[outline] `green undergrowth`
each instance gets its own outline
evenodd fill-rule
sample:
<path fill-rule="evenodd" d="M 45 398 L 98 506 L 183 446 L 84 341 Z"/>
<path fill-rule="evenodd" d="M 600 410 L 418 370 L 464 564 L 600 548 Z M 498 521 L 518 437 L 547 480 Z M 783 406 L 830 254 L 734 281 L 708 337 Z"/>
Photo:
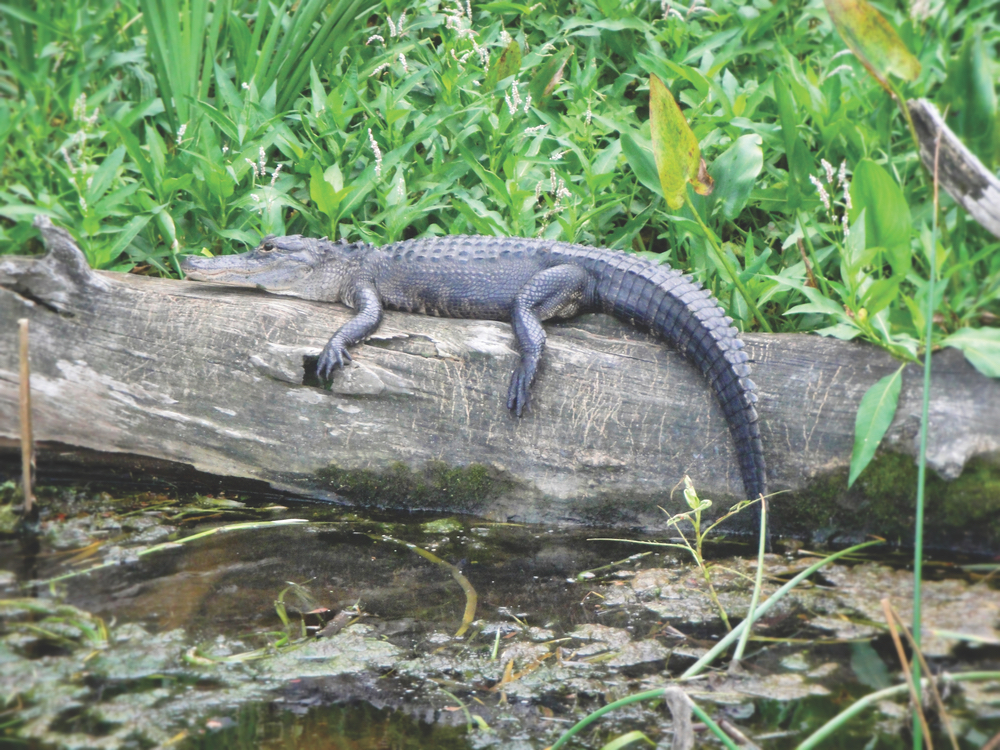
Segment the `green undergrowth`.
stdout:
<path fill-rule="evenodd" d="M 44 213 L 71 230 L 94 267 L 177 275 L 179 255 L 240 252 L 267 234 L 301 233 L 383 243 L 407 238 L 466 233 L 544 237 L 637 251 L 686 269 L 710 287 L 740 328 L 804 332 L 869 340 L 912 362 L 921 347 L 926 272 L 933 261 L 942 280 L 933 343 L 959 346 L 985 373 L 997 370 L 999 342 L 983 331 L 1000 321 L 1000 255 L 997 241 L 943 196 L 941 243 L 930 247 L 931 182 L 894 100 L 846 49 L 822 5 L 792 0 L 696 3 L 689 8 L 644 1 L 566 0 L 530 6 L 507 2 L 453 4 L 424 0 L 372 4 L 308 2 L 277 8 L 261 0 L 230 0 L 182 7 L 172 0 L 43 2 L 31 10 L 0 7 L 0 254 L 38 249 L 33 217 Z M 900 92 L 952 107 L 949 122 L 990 167 L 1000 154 L 995 87 L 998 0 L 948 1 L 932 12 L 883 9 L 921 67 Z M 652 75 L 661 79 L 693 130 L 716 190 L 674 209 L 667 206 L 653 155 L 649 102 Z M 180 65 L 169 54 L 177 45 L 187 50 Z"/>

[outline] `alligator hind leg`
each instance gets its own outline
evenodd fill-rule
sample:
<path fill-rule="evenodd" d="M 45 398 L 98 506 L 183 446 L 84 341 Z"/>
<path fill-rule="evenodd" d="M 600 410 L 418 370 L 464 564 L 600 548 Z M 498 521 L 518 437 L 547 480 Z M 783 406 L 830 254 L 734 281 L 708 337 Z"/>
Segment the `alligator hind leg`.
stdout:
<path fill-rule="evenodd" d="M 508 393 L 507 405 L 519 418 L 530 403 L 530 390 L 545 343 L 546 335 L 540 321 L 555 317 L 567 318 L 575 315 L 587 308 L 594 295 L 594 282 L 586 270 L 576 265 L 559 265 L 544 270 L 534 275 L 518 292 L 514 300 L 511 316 L 513 331 L 520 356 L 520 360 L 512 375 Z"/>

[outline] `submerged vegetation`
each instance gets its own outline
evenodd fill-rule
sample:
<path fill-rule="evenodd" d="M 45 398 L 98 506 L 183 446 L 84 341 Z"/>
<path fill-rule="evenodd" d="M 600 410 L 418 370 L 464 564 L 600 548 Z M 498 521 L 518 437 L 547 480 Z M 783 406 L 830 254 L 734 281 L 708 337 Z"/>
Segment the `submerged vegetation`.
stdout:
<path fill-rule="evenodd" d="M 667 744 L 684 729 L 683 707 L 727 732 L 748 734 L 762 747 L 790 750 L 817 742 L 837 714 L 850 707 L 857 716 L 820 747 L 854 748 L 877 736 L 878 747 L 903 748 L 906 713 L 896 701 L 908 687 L 892 679 L 896 660 L 878 596 L 902 602 L 912 590 L 912 576 L 871 542 L 824 557 L 805 550 L 748 561 L 711 542 L 678 550 L 663 547 L 621 560 L 621 542 L 587 539 L 593 531 L 560 531 L 456 517 L 381 520 L 321 505 L 289 507 L 224 498 L 142 494 L 127 497 L 43 488 L 40 546 L 33 551 L 0 537 L 0 558 L 14 571 L 0 571 L 0 743 L 39 742 L 62 747 L 312 747 L 354 743 L 351 747 L 460 748 L 625 747 L 634 742 Z M 996 656 L 1000 594 L 987 566 L 940 563 L 925 592 L 925 654 L 942 668 L 949 724 L 964 748 L 977 748 L 998 729 Z M 748 634 L 740 667 L 724 670 L 728 648 Z M 946 738 L 943 717 L 930 725 L 936 743 Z M 693 513 L 707 502 L 689 493 Z M 752 591 L 755 574 L 761 576 L 759 602 Z M 355 697 L 379 706 L 344 704 Z"/>

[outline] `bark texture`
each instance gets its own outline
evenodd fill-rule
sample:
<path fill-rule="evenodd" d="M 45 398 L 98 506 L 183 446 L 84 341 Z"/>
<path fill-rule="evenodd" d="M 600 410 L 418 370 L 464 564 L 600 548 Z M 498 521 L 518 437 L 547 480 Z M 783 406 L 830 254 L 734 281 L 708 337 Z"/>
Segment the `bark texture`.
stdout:
<path fill-rule="evenodd" d="M 947 125 L 934 104 L 924 99 L 915 99 L 907 102 L 919 141 L 922 161 L 931 175 L 937 174 L 941 186 L 985 228 L 996 236 L 1000 237 L 1000 180 L 967 148 Z"/>
<path fill-rule="evenodd" d="M 17 318 L 30 318 L 35 437 L 44 447 L 130 454 L 186 464 L 209 474 L 260 479 L 272 486 L 323 499 L 471 511 L 499 520 L 613 522 L 664 525 L 657 504 L 677 510 L 683 498 L 671 490 L 688 473 L 702 495 L 719 503 L 743 497 L 740 473 L 726 422 L 710 390 L 694 367 L 653 338 L 601 315 L 548 326 L 549 341 L 529 414 L 518 421 L 505 408 L 507 381 L 517 358 L 510 329 L 504 323 L 434 318 L 388 312 L 377 336 L 354 351 L 354 363 L 336 376 L 331 390 L 320 389 L 311 375 L 320 348 L 351 313 L 343 307 L 206 284 L 89 271 L 68 234 L 47 225 L 48 256 L 0 259 L 0 437 L 11 445 L 18 435 Z M 827 475 L 844 475 L 850 458 L 857 406 L 867 387 L 899 366 L 889 356 L 868 346 L 807 335 L 746 335 L 752 359 L 772 491 L 801 491 Z M 979 375 L 956 350 L 936 356 L 931 411 L 930 465 L 944 478 L 956 478 L 970 459 L 1000 455 L 1000 384 Z M 887 438 L 888 448 L 912 456 L 916 453 L 921 373 L 907 368 L 898 413 Z"/>

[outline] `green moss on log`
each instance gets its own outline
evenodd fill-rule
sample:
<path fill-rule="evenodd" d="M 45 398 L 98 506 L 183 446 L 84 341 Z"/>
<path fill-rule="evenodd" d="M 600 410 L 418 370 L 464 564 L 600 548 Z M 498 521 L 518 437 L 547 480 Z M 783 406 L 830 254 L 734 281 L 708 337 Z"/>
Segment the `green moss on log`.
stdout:
<path fill-rule="evenodd" d="M 775 495 L 771 502 L 770 526 L 777 535 L 809 539 L 855 539 L 870 535 L 881 536 L 894 543 L 912 544 L 917 469 L 912 458 L 901 454 L 879 453 L 852 488 L 847 488 L 847 468 L 822 475 L 804 491 Z M 380 469 L 349 469 L 332 465 L 316 473 L 321 485 L 363 507 L 385 507 L 483 514 L 500 502 L 531 496 L 535 491 L 503 472 L 482 464 L 453 466 L 441 461 L 431 461 L 416 470 L 399 461 Z M 971 461 L 958 479 L 948 482 L 928 472 L 926 532 L 928 542 L 936 546 L 990 549 L 1000 545 L 1000 460 L 978 459 Z M 658 524 L 658 504 L 675 513 L 687 510 L 680 499 L 663 495 L 638 497 L 611 493 L 576 502 L 570 514 L 586 524 L 604 526 Z M 754 534 L 751 514 L 727 523 L 723 530 L 741 529 Z M 719 500 L 705 517 L 711 518 L 724 513 L 730 504 Z"/>
<path fill-rule="evenodd" d="M 852 488 L 847 489 L 847 468 L 819 477 L 805 491 L 776 496 L 772 502 L 772 518 L 779 533 L 801 537 L 847 534 L 853 536 L 872 534 L 884 537 L 892 542 L 911 543 L 914 527 L 917 468 L 912 457 L 894 453 L 880 453 L 862 474 Z M 953 481 L 946 481 L 930 471 L 927 476 L 925 528 L 928 540 L 952 546 L 964 536 L 988 547 L 1000 543 L 1000 462 L 979 458 L 969 462 L 961 476 Z"/>
<path fill-rule="evenodd" d="M 515 482 L 501 471 L 481 464 L 456 467 L 441 461 L 428 461 L 422 469 L 415 471 L 402 462 L 391 463 L 383 470 L 361 469 L 346 469 L 332 464 L 316 473 L 324 487 L 364 507 L 386 507 L 442 510 L 452 512 L 477 513 L 488 509 L 491 502 L 513 491 Z"/>

